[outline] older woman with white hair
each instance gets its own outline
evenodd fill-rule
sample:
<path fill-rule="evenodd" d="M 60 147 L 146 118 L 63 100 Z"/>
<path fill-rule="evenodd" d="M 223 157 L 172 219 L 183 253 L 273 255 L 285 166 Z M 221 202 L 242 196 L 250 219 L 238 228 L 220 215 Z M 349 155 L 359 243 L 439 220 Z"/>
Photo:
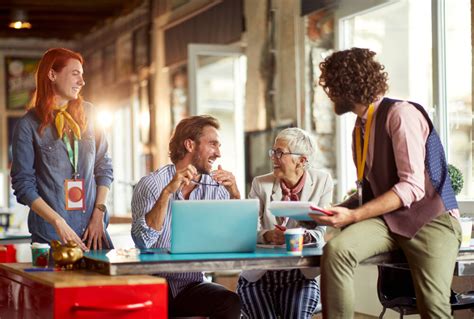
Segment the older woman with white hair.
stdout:
<path fill-rule="evenodd" d="M 249 198 L 257 198 L 260 202 L 260 210 L 258 228 L 258 243 L 279 245 L 284 243 L 284 228 L 306 228 L 304 242 L 322 246 L 324 242 L 325 227 L 311 222 L 301 222 L 291 219 L 275 217 L 268 208 L 271 201 L 310 201 L 321 207 L 328 205 L 332 199 L 333 184 L 331 176 L 325 172 L 311 168 L 310 164 L 315 153 L 315 143 L 312 137 L 302 129 L 296 128 L 289 128 L 280 132 L 276 137 L 273 148 L 269 150 L 269 155 L 273 163 L 273 173 L 257 177 L 253 180 Z M 243 271 L 239 279 L 237 290 L 242 303 L 242 312 L 245 318 L 311 318 L 315 312 L 319 299 L 319 284 L 315 278 L 319 274 L 319 270 L 314 268 L 305 269 L 277 270 L 267 271 L 263 270 Z"/>

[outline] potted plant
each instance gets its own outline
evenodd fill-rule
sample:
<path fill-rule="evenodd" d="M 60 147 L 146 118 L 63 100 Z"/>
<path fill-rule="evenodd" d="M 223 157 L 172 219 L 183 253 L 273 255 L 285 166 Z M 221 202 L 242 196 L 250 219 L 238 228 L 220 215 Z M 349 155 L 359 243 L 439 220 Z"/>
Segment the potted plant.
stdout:
<path fill-rule="evenodd" d="M 448 164 L 448 173 L 451 180 L 453 190 L 455 195 L 457 196 L 461 191 L 463 187 L 464 182 L 462 173 L 458 168 L 451 164 Z"/>
<path fill-rule="evenodd" d="M 457 196 L 461 191 L 463 187 L 464 182 L 462 172 L 458 168 L 451 164 L 448 164 L 448 173 L 450 177 L 454 194 Z M 473 223 L 470 217 L 466 216 L 461 213 L 462 217 L 460 218 L 460 222 L 462 230 L 462 238 L 461 247 L 469 247 L 470 245 L 472 234 L 472 227 Z"/>

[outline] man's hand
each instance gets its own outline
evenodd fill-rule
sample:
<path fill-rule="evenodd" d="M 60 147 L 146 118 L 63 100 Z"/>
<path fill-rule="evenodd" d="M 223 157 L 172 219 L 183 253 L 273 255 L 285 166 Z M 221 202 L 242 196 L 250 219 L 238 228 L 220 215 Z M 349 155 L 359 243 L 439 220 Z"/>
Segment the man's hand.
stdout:
<path fill-rule="evenodd" d="M 353 223 L 356 222 L 355 216 L 353 210 L 343 207 L 330 207 L 332 208 L 326 209 L 334 214 L 333 216 L 322 215 L 309 213 L 310 217 L 319 224 L 324 225 L 330 226 L 336 228 L 341 228 Z"/>
<path fill-rule="evenodd" d="M 218 165 L 218 169 L 211 172 L 211 175 L 214 180 L 218 183 L 224 186 L 228 191 L 232 199 L 240 199 L 240 193 L 237 186 L 234 175 L 232 173 L 222 169 L 221 165 Z"/>
<path fill-rule="evenodd" d="M 285 240 L 284 233 L 282 230 L 275 228 L 274 230 L 270 230 L 266 232 L 265 232 L 263 236 L 266 242 L 269 243 L 277 245 L 281 245 L 285 243 Z"/>
<path fill-rule="evenodd" d="M 102 249 L 102 242 L 104 241 L 106 244 L 106 248 L 110 248 L 105 232 L 105 226 L 103 221 L 104 213 L 100 210 L 98 208 L 94 208 L 94 210 L 86 230 L 83 236 L 82 240 L 87 241 L 87 245 L 88 249 Z"/>
<path fill-rule="evenodd" d="M 393 211 L 403 206 L 403 204 L 400 198 L 393 190 L 389 190 L 381 195 L 359 207 L 353 209 L 349 209 L 344 207 L 332 207 L 327 210 L 335 214 L 332 216 L 325 216 L 313 214 L 309 214 L 310 217 L 319 224 L 330 226 L 337 228 L 341 228 L 353 223 L 382 215 Z"/>
<path fill-rule="evenodd" d="M 170 182 L 166 187 L 166 190 L 170 193 L 174 193 L 181 189 L 183 186 L 188 185 L 190 184 L 197 174 L 197 170 L 196 169 L 193 165 L 189 164 L 189 165 L 177 171 L 173 178 Z"/>
<path fill-rule="evenodd" d="M 197 176 L 197 169 L 192 165 L 190 164 L 185 167 L 178 170 L 168 185 L 164 188 L 159 197 L 155 203 L 153 207 L 145 216 L 145 220 L 147 225 L 152 228 L 158 231 L 162 229 L 165 217 L 167 213 L 169 202 L 170 195 L 179 191 L 185 186 L 189 185 L 193 179 Z"/>

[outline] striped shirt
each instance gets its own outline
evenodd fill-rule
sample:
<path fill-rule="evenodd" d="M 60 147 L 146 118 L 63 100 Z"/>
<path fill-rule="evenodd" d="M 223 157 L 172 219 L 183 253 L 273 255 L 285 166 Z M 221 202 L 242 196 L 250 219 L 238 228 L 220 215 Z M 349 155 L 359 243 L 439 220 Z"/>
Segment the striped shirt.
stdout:
<path fill-rule="evenodd" d="M 162 229 L 158 231 L 150 227 L 146 224 L 145 217 L 147 213 L 151 211 L 158 199 L 162 191 L 169 183 L 176 173 L 176 167 L 170 164 L 165 166 L 141 179 L 134 189 L 132 201 L 132 225 L 131 234 L 137 248 L 169 248 L 171 235 L 171 205 L 168 205 L 167 211 Z M 210 185 L 205 185 L 197 184 L 189 196 L 189 200 L 205 200 L 214 199 L 218 200 L 229 199 L 230 196 L 227 190 L 222 186 L 211 186 L 216 182 L 208 175 L 203 174 L 200 181 L 201 183 Z M 202 272 L 193 272 L 191 273 L 159 273 L 155 274 L 166 279 L 172 292 L 173 298 L 188 285 L 194 283 L 204 281 L 204 276 Z M 180 192 L 173 195 L 169 200 L 184 200 L 182 193 Z"/>

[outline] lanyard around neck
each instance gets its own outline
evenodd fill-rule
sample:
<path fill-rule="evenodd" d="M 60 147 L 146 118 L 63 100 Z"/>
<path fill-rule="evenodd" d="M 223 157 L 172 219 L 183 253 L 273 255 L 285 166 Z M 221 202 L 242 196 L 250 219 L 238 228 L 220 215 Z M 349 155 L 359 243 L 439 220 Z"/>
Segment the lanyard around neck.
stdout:
<path fill-rule="evenodd" d="M 74 138 L 74 151 L 73 151 L 69 138 L 66 133 L 63 136 L 63 140 L 66 146 L 66 147 L 68 154 L 69 159 L 73 167 L 73 176 L 75 179 L 78 175 L 77 173 L 78 159 L 79 154 L 78 147 L 78 140 L 75 135 Z"/>
<path fill-rule="evenodd" d="M 370 132 L 371 124 L 373 116 L 374 109 L 374 105 L 375 104 L 371 103 L 368 108 L 367 120 L 365 124 L 365 129 L 363 150 L 361 153 L 361 134 L 359 125 L 356 128 L 356 154 L 357 174 L 358 182 L 360 183 L 362 182 L 365 165 L 368 149 L 368 145 L 370 136 Z"/>

